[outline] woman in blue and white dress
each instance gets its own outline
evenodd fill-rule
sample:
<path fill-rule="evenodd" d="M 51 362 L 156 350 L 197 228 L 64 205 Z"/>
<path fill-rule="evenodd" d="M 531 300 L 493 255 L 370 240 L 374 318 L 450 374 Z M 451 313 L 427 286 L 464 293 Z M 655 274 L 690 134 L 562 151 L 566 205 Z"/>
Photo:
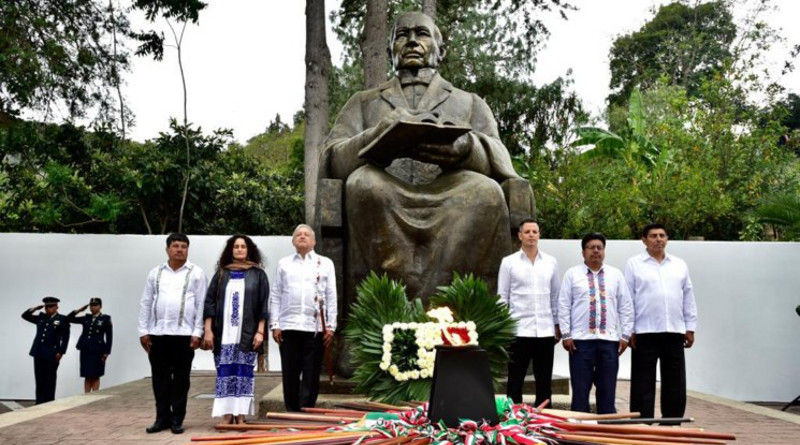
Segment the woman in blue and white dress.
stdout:
<path fill-rule="evenodd" d="M 235 235 L 228 239 L 208 288 L 204 306 L 205 329 L 203 344 L 204 349 L 213 349 L 217 371 L 216 394 L 213 406 L 212 417 L 224 417 L 224 423 L 244 423 L 245 415 L 254 415 L 254 367 L 258 353 L 264 341 L 265 324 L 267 319 L 269 287 L 268 278 L 262 267 L 261 254 L 253 241 L 246 235 Z"/>

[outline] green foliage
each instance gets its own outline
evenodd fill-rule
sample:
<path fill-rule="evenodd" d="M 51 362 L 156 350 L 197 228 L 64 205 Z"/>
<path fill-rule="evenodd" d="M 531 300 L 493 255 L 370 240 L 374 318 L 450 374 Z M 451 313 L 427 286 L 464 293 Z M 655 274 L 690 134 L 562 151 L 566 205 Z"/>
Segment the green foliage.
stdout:
<path fill-rule="evenodd" d="M 582 155 L 573 146 L 554 150 L 544 159 L 527 156 L 515 158 L 516 169 L 530 181 L 537 194 L 537 204 L 545 236 L 555 238 L 575 238 L 590 230 L 602 231 L 611 238 L 635 238 L 643 225 L 652 221 L 662 222 L 672 229 L 674 239 L 684 239 L 690 236 L 702 236 L 708 239 L 759 239 L 763 230 L 749 214 L 765 197 L 796 190 L 798 182 L 798 162 L 791 151 L 777 144 L 785 129 L 776 119 L 765 121 L 759 109 L 739 105 L 746 102 L 746 92 L 723 78 L 701 84 L 702 98 L 688 96 L 684 88 L 661 84 L 641 94 L 641 104 L 628 109 L 624 124 L 617 114 L 619 132 L 581 130 L 583 134 L 610 145 L 607 155 L 599 150 L 595 156 Z M 649 158 L 635 155 L 633 134 L 659 149 L 657 157 Z M 637 150 L 645 144 L 638 141 Z"/>
<path fill-rule="evenodd" d="M 70 125 L 49 125 L 21 121 L 0 128 L 0 231 L 96 233 L 163 233 L 176 230 L 183 182 L 185 155 L 184 129 L 173 120 L 168 131 L 144 143 L 118 140 L 113 134 L 103 131 L 90 132 Z M 192 156 L 189 167 L 196 182 L 188 197 L 185 227 L 189 233 L 225 233 L 278 234 L 289 233 L 298 220 L 302 220 L 303 192 L 302 161 L 293 160 L 282 166 L 271 165 L 240 147 L 230 144 L 230 132 L 223 130 L 204 135 L 200 128 L 189 127 L 186 132 L 190 136 Z"/>
<path fill-rule="evenodd" d="M 573 142 L 572 146 L 577 147 L 592 145 L 594 146 L 583 153 L 587 158 L 606 157 L 623 159 L 630 168 L 635 168 L 635 164 L 640 163 L 650 170 L 656 167 L 659 163 L 663 164 L 669 162 L 669 151 L 658 148 L 647 136 L 645 132 L 645 115 L 641 93 L 638 88 L 634 88 L 629 99 L 629 110 L 627 120 L 627 127 L 623 135 L 618 135 L 610 131 L 595 127 L 581 127 L 577 129 L 578 140 Z"/>
<path fill-rule="evenodd" d="M 37 110 L 49 116 L 57 109 L 69 118 L 84 116 L 89 108 L 97 107 L 102 115 L 107 115 L 120 105 L 114 102 L 113 89 L 119 82 L 118 73 L 127 70 L 129 66 L 128 55 L 122 47 L 114 48 L 112 36 L 116 33 L 121 35 L 129 32 L 130 26 L 124 13 L 110 8 L 108 2 L 100 1 L 35 0 L 19 1 L 0 1 L 0 96 L 0 118 L 3 114 L 14 115 L 21 110 Z"/>
<path fill-rule="evenodd" d="M 197 0 L 134 0 L 133 8 L 143 11 L 147 20 L 153 22 L 160 17 L 169 20 L 175 20 L 182 23 L 197 23 L 199 19 L 199 12 L 207 7 L 207 3 Z M 134 54 L 141 56 L 150 56 L 159 61 L 163 59 L 165 41 L 164 34 L 152 30 L 131 32 L 130 35 L 140 43 Z"/>
<path fill-rule="evenodd" d="M 425 400 L 430 394 L 430 380 L 411 380 L 399 382 L 386 372 L 379 368 L 383 353 L 383 337 L 382 330 L 384 325 L 396 322 L 421 322 L 427 320 L 421 301 L 416 298 L 413 303 L 407 299 L 404 286 L 399 282 L 388 278 L 385 274 L 380 277 L 372 271 L 357 288 L 357 301 L 351 306 L 349 319 L 345 333 L 346 338 L 353 347 L 352 351 L 355 370 L 352 380 L 357 382 L 356 392 L 390 403 L 406 400 Z"/>
<path fill-rule="evenodd" d="M 733 56 L 731 46 L 736 36 L 737 29 L 726 1 L 718 0 L 691 6 L 677 1 L 660 7 L 654 17 L 639 30 L 619 37 L 613 43 L 610 58 L 611 79 L 610 86 L 613 92 L 608 99 L 611 105 L 620 105 L 629 97 L 635 86 L 647 89 L 655 85 L 658 80 L 665 76 L 669 84 L 684 87 L 693 97 L 702 82 L 722 72 Z"/>
<path fill-rule="evenodd" d="M 776 239 L 796 241 L 800 240 L 800 196 L 797 191 L 793 191 L 767 198 L 757 207 L 753 210 L 752 215 L 762 224 L 767 224 L 774 227 L 772 231 Z"/>
<path fill-rule="evenodd" d="M 250 138 L 242 148 L 247 154 L 254 157 L 274 171 L 288 174 L 303 169 L 304 139 L 305 123 L 302 119 L 292 127 L 282 121 L 279 114 L 270 122 L 265 132 Z"/>
<path fill-rule="evenodd" d="M 404 287 L 399 281 L 391 280 L 386 275 L 379 276 L 373 272 L 357 287 L 357 300 L 351 307 L 345 335 L 351 345 L 355 370 L 352 379 L 357 383 L 356 392 L 389 403 L 427 399 L 430 393 L 431 379 L 397 381 L 387 372 L 379 368 L 383 353 L 383 326 L 394 323 L 429 322 L 420 298 L 408 301 Z M 450 286 L 441 287 L 438 294 L 430 298 L 431 307 L 448 306 L 453 313 L 456 321 L 473 321 L 476 325 L 479 345 L 488 352 L 493 376 L 496 380 L 504 368 L 508 358 L 506 350 L 514 336 L 515 326 L 507 306 L 499 303 L 499 296 L 489 294 L 485 282 L 470 275 L 463 278 L 454 273 L 454 279 Z M 416 348 L 412 350 L 395 351 L 402 366 L 410 368 L 414 366 Z M 400 338 L 403 334 L 396 331 L 394 342 L 403 349 L 413 343 L 415 339 Z"/>

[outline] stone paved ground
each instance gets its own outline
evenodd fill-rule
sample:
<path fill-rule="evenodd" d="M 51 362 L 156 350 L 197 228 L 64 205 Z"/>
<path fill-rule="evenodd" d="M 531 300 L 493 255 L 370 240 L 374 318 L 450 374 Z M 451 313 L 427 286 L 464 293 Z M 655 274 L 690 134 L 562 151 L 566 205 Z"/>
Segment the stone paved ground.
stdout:
<path fill-rule="evenodd" d="M 210 417 L 212 400 L 196 396 L 213 393 L 214 375 L 209 373 L 193 374 L 185 426 L 187 431 L 182 435 L 174 435 L 167 431 L 148 436 L 143 429 L 152 423 L 154 411 L 149 378 L 102 390 L 94 395 L 74 396 L 31 408 L 0 414 L 0 444 L 8 445 L 81 444 L 93 445 L 120 444 L 188 444 L 192 436 L 221 434 L 214 431 L 215 420 Z M 774 409 L 691 393 L 688 400 L 687 416 L 695 417 L 694 426 L 716 431 L 735 433 L 739 439 L 731 445 L 766 444 L 800 444 L 800 415 L 780 412 Z M 257 399 L 279 384 L 280 377 L 274 374 L 258 375 L 256 385 Z M 620 381 L 618 388 L 617 408 L 622 412 L 627 411 L 628 382 Z"/>

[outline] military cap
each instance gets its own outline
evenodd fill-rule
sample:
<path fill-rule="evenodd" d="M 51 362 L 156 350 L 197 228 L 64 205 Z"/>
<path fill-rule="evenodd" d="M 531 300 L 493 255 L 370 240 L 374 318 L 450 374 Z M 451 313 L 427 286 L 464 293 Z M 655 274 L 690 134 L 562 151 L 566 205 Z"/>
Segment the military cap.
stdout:
<path fill-rule="evenodd" d="M 57 298 L 50 296 L 46 296 L 48 297 L 44 297 L 42 300 L 45 305 L 54 305 L 60 302 L 61 301 Z"/>
<path fill-rule="evenodd" d="M 90 300 L 89 304 L 91 305 L 96 304 L 102 306 L 102 302 L 101 298 L 97 297 L 91 297 Z"/>

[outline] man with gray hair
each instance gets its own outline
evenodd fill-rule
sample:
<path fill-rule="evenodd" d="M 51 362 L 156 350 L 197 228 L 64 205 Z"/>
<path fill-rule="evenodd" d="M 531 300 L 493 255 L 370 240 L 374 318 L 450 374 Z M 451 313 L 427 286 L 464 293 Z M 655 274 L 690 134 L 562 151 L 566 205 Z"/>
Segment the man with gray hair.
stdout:
<path fill-rule="evenodd" d="M 472 273 L 485 278 L 493 288 L 500 262 L 511 250 L 509 212 L 500 182 L 517 177 L 507 150 L 500 140 L 495 119 L 486 103 L 478 96 L 456 88 L 438 74 L 437 69 L 446 53 L 441 34 L 431 17 L 419 12 L 398 15 L 389 49 L 396 76 L 376 88 L 356 93 L 343 108 L 325 144 L 320 164 L 322 177 L 344 180 L 345 223 L 347 228 L 347 288 L 361 281 L 370 271 L 385 272 L 404 281 L 409 296 L 429 297 L 437 292 L 437 287 L 450 282 L 453 272 Z M 531 200 L 525 214 L 534 212 Z"/>
<path fill-rule="evenodd" d="M 284 401 L 288 411 L 299 411 L 305 407 L 314 407 L 318 394 L 323 348 L 330 345 L 336 328 L 337 308 L 336 280 L 333 262 L 328 258 L 317 254 L 313 249 L 316 243 L 314 231 L 309 225 L 301 224 L 294 229 L 292 241 L 297 253 L 280 259 L 277 265 L 275 284 L 271 288 L 269 300 L 269 325 L 273 338 L 280 347 Z"/>

